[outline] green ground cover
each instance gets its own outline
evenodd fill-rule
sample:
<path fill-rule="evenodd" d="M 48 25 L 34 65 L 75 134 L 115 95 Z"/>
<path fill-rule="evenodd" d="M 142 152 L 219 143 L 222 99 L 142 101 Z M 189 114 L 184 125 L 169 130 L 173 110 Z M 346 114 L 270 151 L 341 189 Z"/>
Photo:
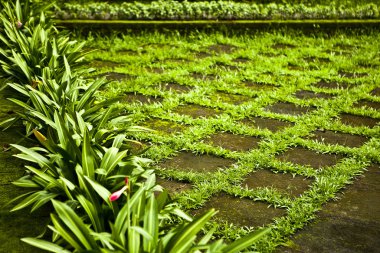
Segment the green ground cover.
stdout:
<path fill-rule="evenodd" d="M 379 87 L 380 43 L 378 32 L 359 34 L 339 32 L 330 36 L 320 33 L 306 35 L 290 30 L 234 35 L 226 35 L 216 32 L 207 34 L 194 32 L 186 35 L 173 33 L 151 33 L 115 35 L 110 37 L 90 36 L 86 39 L 88 48 L 97 50 L 88 56 L 89 66 L 98 68 L 90 78 L 106 76 L 110 83 L 101 93 L 99 99 L 119 97 L 126 114 L 132 114 L 134 123 L 156 130 L 131 135 L 143 144 L 133 147 L 136 153 L 149 148 L 143 155 L 153 160 L 162 185 L 168 188 L 183 207 L 195 213 L 213 206 L 220 211 L 216 219 L 218 235 L 233 240 L 261 226 L 272 227 L 271 234 L 255 246 L 258 251 L 269 252 L 288 241 L 289 237 L 313 219 L 326 202 L 330 201 L 369 166 L 379 162 L 379 150 L 380 92 Z"/>

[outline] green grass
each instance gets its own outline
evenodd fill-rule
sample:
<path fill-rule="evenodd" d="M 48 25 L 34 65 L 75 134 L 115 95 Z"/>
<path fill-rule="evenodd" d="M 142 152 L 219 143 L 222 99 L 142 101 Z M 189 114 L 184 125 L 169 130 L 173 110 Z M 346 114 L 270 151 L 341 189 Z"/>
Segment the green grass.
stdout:
<path fill-rule="evenodd" d="M 147 126 L 157 130 L 140 133 L 130 136 L 151 148 L 142 155 L 152 159 L 160 177 L 188 184 L 193 187 L 173 194 L 181 205 L 192 212 L 204 206 L 214 197 L 222 193 L 235 199 L 242 198 L 272 206 L 284 211 L 284 215 L 276 218 L 266 226 L 274 228 L 268 238 L 253 247 L 267 253 L 288 240 L 290 236 L 313 220 L 324 203 L 331 200 L 371 164 L 380 162 L 379 125 L 372 127 L 343 124 L 340 119 L 344 113 L 380 119 L 380 111 L 372 108 L 354 106 L 361 100 L 380 103 L 380 98 L 371 92 L 379 86 L 380 45 L 379 34 L 370 32 L 357 34 L 338 32 L 330 36 L 320 33 L 306 35 L 292 30 L 282 31 L 271 31 L 246 34 L 226 35 L 218 32 L 210 33 L 195 32 L 185 35 L 173 32 L 114 35 L 109 37 L 91 36 L 87 39 L 89 49 L 98 49 L 88 56 L 89 65 L 98 68 L 93 76 L 116 72 L 124 74 L 122 80 L 113 81 L 99 94 L 99 98 L 120 96 L 120 107 L 124 109 L 126 114 L 132 114 L 136 125 Z M 295 198 L 272 187 L 247 188 L 242 183 L 249 175 L 262 170 L 291 174 L 295 176 L 308 178 L 311 182 L 307 190 Z M 210 172 L 200 172 L 164 166 L 166 159 L 173 159 L 184 150 L 199 155 L 206 154 L 234 161 L 231 166 Z M 321 154 L 339 155 L 343 158 L 335 165 L 322 168 L 316 168 L 283 160 L 280 156 L 295 147 L 300 147 Z M 258 146 L 248 151 L 234 151 L 209 143 L 213 135 L 222 132 L 260 138 Z M 312 140 L 313 133 L 318 130 L 330 131 L 365 137 L 369 140 L 359 147 L 351 147 Z M 256 228 L 230 224 L 228 220 L 218 219 L 218 235 L 233 240 Z M 256 117 L 272 119 L 289 123 L 288 127 L 276 132 L 257 127 L 249 120 Z M 267 109 L 278 102 L 295 105 L 299 108 L 314 108 L 315 110 L 299 115 L 277 113 Z M 191 117 L 180 108 L 186 105 L 197 105 L 213 111 L 216 115 L 205 117 Z M 301 90 L 326 95 L 332 98 L 316 98 L 306 99 L 294 95 Z M 320 80 L 326 83 L 339 83 L 338 88 L 329 88 L 319 84 Z M 198 112 L 190 108 L 187 113 Z M 256 83 L 255 89 L 250 83 Z"/>

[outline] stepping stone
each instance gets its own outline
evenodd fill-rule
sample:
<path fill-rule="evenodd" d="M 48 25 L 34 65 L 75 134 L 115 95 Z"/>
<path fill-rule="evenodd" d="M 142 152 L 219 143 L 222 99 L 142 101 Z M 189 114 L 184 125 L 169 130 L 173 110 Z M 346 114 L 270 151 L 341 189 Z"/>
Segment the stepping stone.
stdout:
<path fill-rule="evenodd" d="M 150 68 L 146 68 L 147 71 L 154 73 L 161 74 L 165 72 L 166 71 L 162 68 L 156 67 L 152 67 Z"/>
<path fill-rule="evenodd" d="M 106 72 L 104 73 L 99 74 L 91 77 L 95 78 L 94 79 L 98 78 L 103 77 L 105 76 L 108 81 L 121 81 L 125 80 L 132 79 L 135 77 L 129 74 L 114 72 Z"/>
<path fill-rule="evenodd" d="M 238 66 L 230 65 L 224 63 L 220 63 L 218 62 L 212 67 L 217 68 L 221 69 L 219 68 L 221 68 L 227 71 L 235 71 L 241 69 Z"/>
<path fill-rule="evenodd" d="M 268 90 L 273 90 L 277 87 L 272 84 L 262 83 L 264 82 L 257 82 L 251 81 L 247 80 L 249 81 L 243 81 L 244 86 L 250 89 L 255 90 L 259 90 L 257 91 L 263 90 L 267 91 Z"/>
<path fill-rule="evenodd" d="M 339 160 L 343 158 L 342 156 L 335 154 L 328 154 L 318 153 L 315 151 L 299 147 L 294 147 L 296 148 L 291 148 L 276 157 L 281 161 L 286 162 L 290 162 L 294 164 L 304 165 L 305 166 L 309 166 L 315 169 L 320 169 L 326 167 L 334 166 Z"/>
<path fill-rule="evenodd" d="M 354 106 L 356 108 L 370 108 L 376 110 L 380 110 L 380 103 L 378 102 L 374 102 L 365 100 L 361 100 L 357 102 Z"/>
<path fill-rule="evenodd" d="M 283 54 L 277 54 L 270 52 L 262 52 L 259 54 L 265 57 L 272 58 L 283 56 L 285 55 Z"/>
<path fill-rule="evenodd" d="M 312 182 L 312 180 L 302 176 L 297 176 L 299 175 L 293 176 L 292 174 L 276 173 L 266 170 L 259 170 L 248 175 L 246 179 L 242 183 L 242 187 L 247 187 L 253 189 L 260 187 L 267 187 L 271 188 L 272 187 L 284 193 L 293 197 L 299 196 L 304 192 L 308 190 Z"/>
<path fill-rule="evenodd" d="M 117 62 L 109 61 L 93 60 L 89 62 L 89 64 L 90 66 L 96 68 L 113 68 L 122 66 L 123 64 Z"/>
<path fill-rule="evenodd" d="M 292 238 L 293 243 L 292 248 L 281 247 L 275 252 L 280 253 L 289 253 L 312 252 L 328 253 L 332 252 L 337 253 L 357 253 L 378 252 L 380 247 L 380 242 L 379 238 L 380 234 L 380 169 L 377 164 L 368 168 L 363 177 L 358 177 L 352 185 L 348 185 L 346 189 L 339 196 L 341 198 L 336 201 L 331 201 L 324 206 L 322 210 L 318 212 L 318 219 L 300 231 Z"/>
<path fill-rule="evenodd" d="M 219 111 L 211 108 L 206 107 L 193 104 L 186 104 L 188 105 L 179 106 L 173 111 L 179 114 L 191 116 L 193 118 L 195 118 L 206 117 L 206 118 L 215 116 L 221 114 Z"/>
<path fill-rule="evenodd" d="M 349 125 L 354 127 L 358 127 L 365 126 L 371 128 L 372 128 L 377 125 L 380 121 L 379 119 L 372 118 L 368 117 L 361 116 L 349 114 L 344 113 L 339 116 L 340 120 L 343 124 Z"/>
<path fill-rule="evenodd" d="M 144 127 L 150 128 L 150 129 L 158 131 L 161 134 L 173 134 L 182 132 L 186 127 L 184 126 L 171 121 L 158 119 L 152 119 L 143 123 Z"/>
<path fill-rule="evenodd" d="M 202 208 L 194 211 L 193 213 L 197 215 L 201 214 L 210 209 L 214 208 L 219 211 L 215 217 L 229 223 L 232 223 L 237 226 L 246 226 L 251 227 L 264 226 L 273 222 L 273 219 L 286 215 L 286 210 L 284 209 L 269 207 L 269 203 L 254 201 L 249 199 L 243 198 L 233 197 L 229 195 L 225 194 L 219 194 L 213 197 L 208 201 L 205 204 Z"/>
<path fill-rule="evenodd" d="M 355 46 L 343 43 L 337 43 L 332 47 L 343 50 L 347 50 L 351 51 L 356 49 L 358 47 L 356 46 Z"/>
<path fill-rule="evenodd" d="M 296 48 L 296 46 L 291 44 L 285 43 L 277 43 L 271 46 L 274 49 L 292 49 Z"/>
<path fill-rule="evenodd" d="M 180 64 L 193 62 L 191 60 L 182 58 L 168 58 L 164 60 L 169 63 L 178 63 Z"/>
<path fill-rule="evenodd" d="M 121 56 L 131 55 L 133 56 L 138 54 L 138 52 L 133 50 L 128 50 L 129 49 L 125 50 L 121 50 L 114 53 L 117 55 L 123 55 Z"/>
<path fill-rule="evenodd" d="M 142 141 L 138 141 L 134 142 L 127 142 L 127 146 L 132 155 L 138 155 L 144 152 L 144 150 L 145 150 L 151 146 L 152 144 Z"/>
<path fill-rule="evenodd" d="M 224 53 L 229 54 L 238 49 L 236 46 L 225 44 L 216 44 L 208 47 L 207 49 L 209 52 L 213 52 L 219 54 Z"/>
<path fill-rule="evenodd" d="M 282 121 L 274 119 L 257 117 L 251 117 L 253 118 L 245 119 L 244 118 L 243 123 L 245 123 L 249 125 L 252 125 L 260 129 L 267 129 L 273 132 L 275 132 L 284 129 L 284 128 L 293 126 L 294 124 L 291 122 Z"/>
<path fill-rule="evenodd" d="M 210 81 L 211 80 L 215 80 L 216 78 L 216 76 L 214 75 L 204 74 L 193 72 L 195 73 L 191 73 L 190 76 L 195 79 L 200 80 L 206 80 Z"/>
<path fill-rule="evenodd" d="M 334 97 L 334 96 L 329 94 L 323 93 L 317 93 L 312 91 L 304 90 L 300 90 L 295 93 L 295 96 L 300 99 L 310 99 L 317 98 L 330 99 Z"/>
<path fill-rule="evenodd" d="M 231 133 L 218 133 L 213 135 L 205 142 L 212 145 L 217 146 L 233 151 L 247 151 L 251 149 L 259 147 L 258 146 L 258 144 L 261 139 L 256 137 L 240 135 L 236 135 Z"/>
<path fill-rule="evenodd" d="M 363 145 L 367 140 L 368 142 L 368 138 L 359 135 L 355 135 L 344 133 L 335 132 L 327 130 L 325 131 L 317 131 L 313 132 L 314 136 L 308 139 L 316 140 L 323 143 L 335 145 L 336 144 L 349 147 L 359 147 Z"/>
<path fill-rule="evenodd" d="M 161 87 L 165 90 L 169 91 L 173 91 L 179 94 L 182 94 L 187 92 L 191 90 L 192 88 L 188 86 L 184 85 L 181 85 L 177 83 L 172 83 L 174 82 L 170 83 L 162 84 Z"/>
<path fill-rule="evenodd" d="M 378 96 L 380 96 L 380 86 L 379 88 L 375 88 L 375 89 L 371 91 L 371 95 Z"/>
<path fill-rule="evenodd" d="M 315 110 L 315 108 L 309 107 L 303 107 L 295 105 L 295 104 L 283 102 L 278 102 L 274 104 L 266 107 L 264 110 L 274 112 L 272 113 L 287 114 L 297 116 L 305 114 L 314 110 Z"/>
<path fill-rule="evenodd" d="M 302 59 L 309 63 L 329 63 L 332 61 L 328 58 L 318 57 L 310 56 L 312 57 L 305 57 Z"/>
<path fill-rule="evenodd" d="M 369 75 L 368 73 L 355 73 L 354 71 L 354 73 L 342 71 L 339 71 L 338 73 L 341 77 L 352 78 L 356 78 L 365 77 Z"/>
<path fill-rule="evenodd" d="M 224 103 L 234 104 L 235 105 L 239 105 L 244 103 L 252 99 L 253 98 L 242 95 L 236 94 L 231 94 L 223 92 L 216 92 L 214 96 L 210 99 L 217 101 L 220 101 Z"/>
<path fill-rule="evenodd" d="M 315 84 L 313 85 L 319 88 L 336 89 L 345 89 L 349 88 L 350 85 L 347 83 L 342 83 L 334 82 L 323 80 L 322 80 Z"/>
<path fill-rule="evenodd" d="M 206 57 L 211 57 L 212 55 L 212 54 L 205 52 L 196 52 L 195 57 L 196 55 L 196 58 L 201 59 L 208 58 Z"/>
<path fill-rule="evenodd" d="M 158 97 L 149 96 L 141 94 L 130 92 L 132 93 L 125 93 L 123 100 L 124 103 L 134 103 L 138 102 L 143 104 L 147 104 L 158 103 L 162 102 L 164 100 L 162 98 Z"/>
<path fill-rule="evenodd" d="M 203 172 L 214 172 L 220 169 L 223 169 L 231 166 L 235 161 L 231 159 L 228 159 L 211 155 L 196 155 L 192 153 L 188 152 L 180 152 L 179 154 L 171 159 L 165 160 L 157 165 L 162 168 L 177 169 L 182 171 Z"/>
<path fill-rule="evenodd" d="M 253 61 L 252 60 L 248 58 L 238 57 L 237 59 L 236 57 L 233 61 L 233 62 L 238 63 L 245 63 Z"/>
<path fill-rule="evenodd" d="M 169 192 L 169 194 L 174 194 L 178 193 L 191 189 L 191 187 L 192 187 L 190 183 L 183 182 L 174 180 L 166 179 L 158 177 L 157 180 L 157 184 L 161 185 L 161 186 Z"/>
<path fill-rule="evenodd" d="M 301 71 L 304 70 L 304 67 L 296 65 L 296 64 L 289 63 L 287 67 L 289 70 L 294 70 L 298 71 L 297 70 Z"/>

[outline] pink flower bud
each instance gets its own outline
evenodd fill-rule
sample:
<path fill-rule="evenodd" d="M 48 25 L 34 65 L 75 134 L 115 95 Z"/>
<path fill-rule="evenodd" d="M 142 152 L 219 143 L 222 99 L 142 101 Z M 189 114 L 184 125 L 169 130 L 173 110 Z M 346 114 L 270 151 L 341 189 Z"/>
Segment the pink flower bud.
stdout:
<path fill-rule="evenodd" d="M 123 188 L 115 192 L 110 195 L 109 199 L 111 202 L 115 201 L 120 198 L 120 197 L 124 192 L 127 188 L 127 186 L 124 186 Z"/>
<path fill-rule="evenodd" d="M 22 22 L 18 20 L 16 23 L 16 27 L 19 29 L 23 26 Z"/>
<path fill-rule="evenodd" d="M 125 177 L 125 181 L 124 179 L 126 185 L 128 185 L 128 182 L 129 178 L 127 177 Z"/>

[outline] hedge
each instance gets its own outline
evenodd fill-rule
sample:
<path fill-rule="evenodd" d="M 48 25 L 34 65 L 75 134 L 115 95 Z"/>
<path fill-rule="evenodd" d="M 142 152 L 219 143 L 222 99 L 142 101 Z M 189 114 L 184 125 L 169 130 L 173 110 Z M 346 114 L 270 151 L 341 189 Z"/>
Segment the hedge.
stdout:
<path fill-rule="evenodd" d="M 136 2 L 132 3 L 127 2 L 121 3 L 94 2 L 87 4 L 79 4 L 65 3 L 61 8 L 56 10 L 56 18 L 65 20 L 70 19 L 77 19 L 86 20 L 90 19 L 103 20 L 280 20 L 293 19 L 297 20 L 306 19 L 377 19 L 379 16 L 379 6 L 373 3 L 349 7 L 345 5 L 335 6 L 337 4 L 309 6 L 302 4 L 293 5 L 287 4 L 258 4 L 242 3 L 227 1 L 196 2 L 160 1 L 155 1 L 148 4 Z"/>

